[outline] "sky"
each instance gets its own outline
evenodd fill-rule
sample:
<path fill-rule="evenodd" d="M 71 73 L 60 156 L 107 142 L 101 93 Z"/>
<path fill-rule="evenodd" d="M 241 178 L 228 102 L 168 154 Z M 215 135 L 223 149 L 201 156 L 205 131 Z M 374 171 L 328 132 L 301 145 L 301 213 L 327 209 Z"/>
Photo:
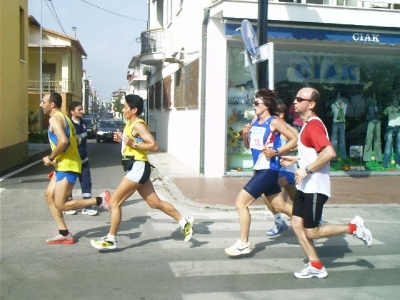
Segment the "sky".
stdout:
<path fill-rule="evenodd" d="M 129 85 L 126 79 L 129 64 L 133 56 L 140 54 L 140 44 L 136 40 L 147 27 L 147 0 L 28 0 L 28 14 L 33 16 L 45 28 L 74 37 L 78 39 L 89 57 L 83 60 L 83 66 L 100 98 L 104 102 L 110 102 L 112 92 Z M 76 32 L 72 28 L 76 26 Z"/>

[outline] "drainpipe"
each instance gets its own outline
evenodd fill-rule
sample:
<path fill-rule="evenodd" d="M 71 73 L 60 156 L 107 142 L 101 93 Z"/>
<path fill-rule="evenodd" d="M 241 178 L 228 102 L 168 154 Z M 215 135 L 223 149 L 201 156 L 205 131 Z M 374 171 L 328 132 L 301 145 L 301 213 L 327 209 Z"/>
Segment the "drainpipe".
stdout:
<path fill-rule="evenodd" d="M 201 80 L 201 89 L 200 114 L 200 173 L 204 175 L 204 167 L 205 145 L 205 116 L 206 98 L 205 94 L 206 92 L 206 88 L 205 84 L 206 80 L 206 74 L 207 52 L 207 28 L 209 20 L 210 8 L 204 8 L 204 15 L 202 27 L 202 52 L 201 57 L 202 55 Z"/>

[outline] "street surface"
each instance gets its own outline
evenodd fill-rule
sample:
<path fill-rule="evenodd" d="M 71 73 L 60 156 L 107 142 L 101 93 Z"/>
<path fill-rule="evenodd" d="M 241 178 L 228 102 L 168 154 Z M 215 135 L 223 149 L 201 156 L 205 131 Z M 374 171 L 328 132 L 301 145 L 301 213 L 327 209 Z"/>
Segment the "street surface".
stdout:
<path fill-rule="evenodd" d="M 49 299 L 135 299 L 144 300 L 155 299 L 182 300 L 285 299 L 360 299 L 364 300 L 381 299 L 399 299 L 400 287 L 400 207 L 396 205 L 369 205 L 328 207 L 324 212 L 324 220 L 330 223 L 347 223 L 356 214 L 362 216 L 373 234 L 373 245 L 369 249 L 359 240 L 349 235 L 317 240 L 318 251 L 329 275 L 326 279 L 294 279 L 293 272 L 301 269 L 304 263 L 304 256 L 291 228 L 280 236 L 269 238 L 264 233 L 274 224 L 271 215 L 262 209 L 251 210 L 253 216 L 250 241 L 255 249 L 246 257 L 233 259 L 226 256 L 223 249 L 230 246 L 240 237 L 238 219 L 235 211 L 213 208 L 209 206 L 189 205 L 176 201 L 159 181 L 154 182 L 161 198 L 171 201 L 183 215 L 193 215 L 195 219 L 195 234 L 190 242 L 184 244 L 178 223 L 156 210 L 151 210 L 138 194 L 134 194 L 123 206 L 123 217 L 118 236 L 118 248 L 114 250 L 97 250 L 91 247 L 89 241 L 107 234 L 109 227 L 109 212 L 101 211 L 99 216 L 65 215 L 69 229 L 75 235 L 76 245 L 47 245 L 44 240 L 56 234 L 57 230 L 43 197 L 48 181 L 46 174 L 49 170 L 39 163 L 15 175 L 0 182 L 1 214 L 0 224 L 1 242 L 0 288 L 2 300 Z M 120 164 L 120 149 L 118 144 L 108 143 L 95 144 L 95 140 L 90 140 L 89 151 L 93 183 L 93 195 L 98 195 L 104 188 L 113 192 L 123 174 Z M 79 182 L 74 191 L 74 198 L 80 195 Z"/>

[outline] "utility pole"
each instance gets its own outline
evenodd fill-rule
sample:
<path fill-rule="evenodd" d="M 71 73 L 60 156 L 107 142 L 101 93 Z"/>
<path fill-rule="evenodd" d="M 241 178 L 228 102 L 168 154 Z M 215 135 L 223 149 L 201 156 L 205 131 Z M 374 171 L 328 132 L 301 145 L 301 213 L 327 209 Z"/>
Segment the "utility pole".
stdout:
<path fill-rule="evenodd" d="M 263 45 L 267 43 L 267 37 L 268 15 L 268 0 L 258 0 L 258 20 L 257 24 L 259 45 Z M 269 60 L 265 60 L 257 64 L 258 86 L 259 88 L 263 88 L 267 87 L 267 64 Z"/>

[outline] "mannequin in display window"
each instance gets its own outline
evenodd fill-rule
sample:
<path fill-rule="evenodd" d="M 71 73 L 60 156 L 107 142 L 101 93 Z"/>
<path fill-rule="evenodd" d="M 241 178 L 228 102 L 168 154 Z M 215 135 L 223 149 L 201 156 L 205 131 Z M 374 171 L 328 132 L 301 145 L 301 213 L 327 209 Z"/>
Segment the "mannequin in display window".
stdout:
<path fill-rule="evenodd" d="M 376 98 L 375 92 L 371 97 L 367 99 L 366 106 L 365 110 L 368 122 L 364 151 L 363 160 L 367 162 L 374 160 L 382 162 L 381 134 L 381 124 L 380 117 L 381 107 Z"/>
<path fill-rule="evenodd" d="M 391 105 L 390 105 L 384 109 L 383 114 L 388 116 L 388 124 L 385 135 L 385 144 L 383 162 L 382 166 L 387 169 L 391 163 L 392 153 L 394 147 L 395 159 L 396 168 L 400 168 L 400 110 L 398 98 L 395 97 Z"/>
<path fill-rule="evenodd" d="M 339 92 L 336 100 L 331 106 L 333 117 L 331 139 L 332 146 L 335 148 L 336 152 L 340 153 L 341 159 L 347 159 L 345 140 L 345 117 L 347 108 L 347 104 L 343 102 Z"/>

